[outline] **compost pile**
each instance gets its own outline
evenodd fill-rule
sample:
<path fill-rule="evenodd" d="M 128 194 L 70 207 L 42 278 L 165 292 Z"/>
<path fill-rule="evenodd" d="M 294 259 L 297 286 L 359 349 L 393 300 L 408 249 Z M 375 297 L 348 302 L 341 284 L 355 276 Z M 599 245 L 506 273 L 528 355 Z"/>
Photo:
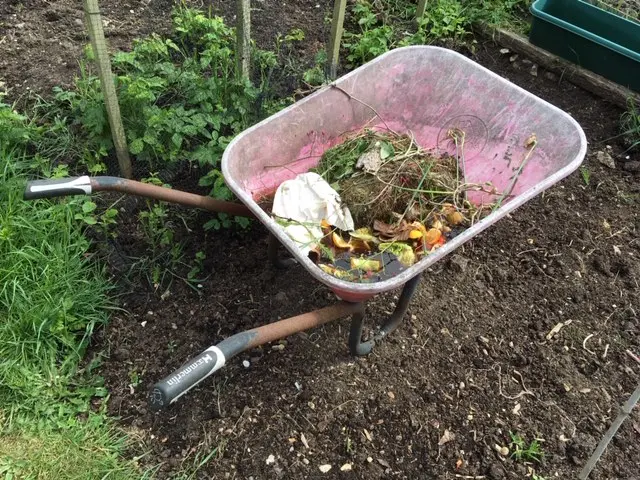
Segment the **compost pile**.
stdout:
<path fill-rule="evenodd" d="M 394 276 L 435 250 L 476 221 L 487 211 L 487 207 L 478 207 L 466 200 L 465 192 L 483 187 L 464 183 L 457 158 L 449 155 L 437 155 L 418 146 L 412 137 L 389 132 L 366 130 L 350 136 L 342 143 L 325 151 L 317 167 L 306 176 L 318 174 L 323 182 L 323 191 L 331 191 L 334 195 L 335 204 L 322 210 L 325 214 L 315 213 L 317 225 L 311 215 L 308 223 L 292 222 L 291 218 L 276 218 L 287 232 L 322 270 L 336 277 L 352 282 L 375 282 Z M 463 132 L 451 131 L 450 137 L 456 139 L 462 138 Z"/>

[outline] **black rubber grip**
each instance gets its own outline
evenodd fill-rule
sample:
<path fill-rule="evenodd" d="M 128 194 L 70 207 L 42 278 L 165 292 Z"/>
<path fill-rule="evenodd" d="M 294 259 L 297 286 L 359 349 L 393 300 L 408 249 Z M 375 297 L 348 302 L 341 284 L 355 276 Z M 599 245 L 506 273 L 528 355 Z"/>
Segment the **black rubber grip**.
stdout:
<path fill-rule="evenodd" d="M 155 384 L 152 390 L 149 394 L 149 407 L 155 410 L 159 410 L 166 407 L 175 401 L 200 382 L 221 368 L 225 362 L 225 357 L 221 350 L 217 347 L 210 347 L 199 355 L 186 363 L 173 373 Z"/>
<path fill-rule="evenodd" d="M 44 198 L 51 198 L 63 196 L 78 195 L 86 195 L 91 193 L 91 183 L 88 176 L 78 177 L 60 179 L 31 181 L 27 183 L 24 194 L 24 200 L 30 200 Z"/>

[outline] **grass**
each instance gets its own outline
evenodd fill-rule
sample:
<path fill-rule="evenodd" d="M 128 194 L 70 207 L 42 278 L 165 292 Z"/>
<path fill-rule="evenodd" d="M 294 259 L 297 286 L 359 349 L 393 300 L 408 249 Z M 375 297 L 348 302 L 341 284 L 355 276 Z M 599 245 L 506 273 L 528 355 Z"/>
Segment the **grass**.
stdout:
<path fill-rule="evenodd" d="M 26 174 L 31 171 L 34 158 L 26 153 L 39 139 L 39 131 L 22 116 L 0 101 L 0 252 L 0 479 L 139 479 L 148 476 L 136 464 L 121 457 L 127 444 L 124 435 L 113 428 L 106 416 L 104 399 L 106 392 L 99 377 L 95 375 L 96 361 L 79 368 L 95 328 L 107 321 L 110 304 L 108 297 L 109 287 L 100 270 L 90 258 L 89 242 L 85 239 L 75 214 L 80 211 L 81 200 L 25 202 L 22 197 Z M 95 412 L 92 404 L 102 405 Z"/>
<path fill-rule="evenodd" d="M 539 439 L 535 438 L 532 442 L 527 443 L 526 439 L 520 434 L 510 432 L 511 443 L 509 447 L 512 452 L 511 457 L 518 461 L 530 462 L 534 461 L 539 463 L 544 455 L 544 453 Z"/>
<path fill-rule="evenodd" d="M 629 99 L 627 110 L 621 115 L 620 122 L 623 140 L 628 151 L 640 147 L 640 110 L 632 99 Z"/>
<path fill-rule="evenodd" d="M 126 462 L 119 457 L 126 445 L 123 437 L 117 432 L 104 426 L 102 422 L 95 423 L 86 422 L 76 425 L 73 429 L 59 430 L 44 429 L 34 433 L 25 431 L 5 435 L 0 443 L 0 478 L 9 479 L 41 480 L 82 479 L 92 480 L 104 478 L 130 480 L 151 478 L 153 471 L 141 471 L 136 465 L 136 460 Z"/>

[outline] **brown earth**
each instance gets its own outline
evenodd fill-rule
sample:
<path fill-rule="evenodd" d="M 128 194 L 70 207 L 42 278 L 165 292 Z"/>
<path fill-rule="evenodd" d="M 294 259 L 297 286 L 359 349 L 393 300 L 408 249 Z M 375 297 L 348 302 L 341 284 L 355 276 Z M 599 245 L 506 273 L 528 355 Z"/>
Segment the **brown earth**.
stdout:
<path fill-rule="evenodd" d="M 347 320 L 340 321 L 240 356 L 164 413 L 149 413 L 145 400 L 147 388 L 194 354 L 236 332 L 330 304 L 335 297 L 298 266 L 281 273 L 266 265 L 266 232 L 258 225 L 247 233 L 203 233 L 207 214 L 188 214 L 191 236 L 175 221 L 189 258 L 197 251 L 206 251 L 205 278 L 195 290 L 175 279 L 167 294 L 142 281 L 121 299 L 124 311 L 115 313 L 109 326 L 98 334 L 94 351 L 107 351 L 101 372 L 110 391 L 109 410 L 150 454 L 141 461 L 145 465 L 162 464 L 158 477 L 167 479 L 181 464 L 188 465 L 218 449 L 194 478 L 295 478 L 520 479 L 530 477 L 530 467 L 546 478 L 573 479 L 625 401 L 640 382 L 640 367 L 625 351 L 640 353 L 639 290 L 640 221 L 637 212 L 640 189 L 633 171 L 640 160 L 637 153 L 626 162 L 615 137 L 621 110 L 541 69 L 533 77 L 530 64 L 521 58 L 511 62 L 493 43 L 480 39 L 473 59 L 567 111 L 581 123 L 590 143 L 584 165 L 589 173 L 588 186 L 578 171 L 483 234 L 424 275 L 402 327 L 365 358 L 352 359 L 346 346 Z M 23 92 L 27 86 L 39 91 L 70 81 L 84 40 L 79 26 L 65 24 L 49 36 L 70 43 L 61 58 L 69 65 L 64 68 L 49 54 L 18 39 L 21 50 L 9 59 L 0 52 L 1 79 Z M 590 479 L 640 479 L 640 414 L 637 407 L 611 444 Z M 143 1 L 116 6 L 114 0 L 102 2 L 104 11 L 130 29 L 116 38 L 125 46 L 132 38 L 162 27 L 170 2 L 150 2 L 146 15 L 137 14 Z M 323 40 L 317 26 L 327 4 L 316 10 L 313 2 L 286 6 L 299 13 L 291 18 L 273 2 L 259 3 L 274 16 L 254 16 L 254 31 L 273 34 L 274 24 L 261 26 L 260 17 L 304 29 L 310 42 Z M 16 35 L 15 19 L 33 19 L 33 35 L 52 27 L 45 12 L 66 9 L 81 13 L 69 0 L 35 4 L 28 16 L 14 3 L 0 5 L 1 39 Z M 543 461 L 528 463 L 500 456 L 495 446 L 509 446 L 509 432 L 517 432 L 528 440 L 542 439 Z M 140 233 L 134 220 L 122 224 L 116 244 L 125 261 L 140 254 Z M 380 296 L 366 306 L 369 326 L 379 322 L 393 307 L 398 291 Z M 609 152 L 618 160 L 615 170 L 603 166 L 595 159 L 598 151 Z M 562 328 L 548 340 L 547 335 L 562 322 Z M 329 473 L 321 473 L 320 465 L 332 465 Z M 30 65 L 30 59 L 51 61 Z M 348 462 L 353 470 L 339 471 Z"/>

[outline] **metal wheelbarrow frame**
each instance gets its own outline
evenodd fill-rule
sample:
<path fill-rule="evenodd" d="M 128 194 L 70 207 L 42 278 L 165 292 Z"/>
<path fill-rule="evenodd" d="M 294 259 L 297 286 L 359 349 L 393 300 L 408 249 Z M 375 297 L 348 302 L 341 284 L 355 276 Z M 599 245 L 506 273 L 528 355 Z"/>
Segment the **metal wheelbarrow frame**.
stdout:
<path fill-rule="evenodd" d="M 84 177 L 29 182 L 25 194 L 26 199 L 110 191 L 131 194 L 237 216 L 255 217 L 269 229 L 268 259 L 279 269 L 295 263 L 303 265 L 312 276 L 333 290 L 341 300 L 333 305 L 236 334 L 207 349 L 156 384 L 149 394 L 149 405 L 156 409 L 165 408 L 223 366 L 226 361 L 242 352 L 346 316 L 352 315 L 348 344 L 352 355 L 367 355 L 375 344 L 399 327 L 425 269 L 518 207 L 578 168 L 586 153 L 586 138 L 580 126 L 567 114 L 456 52 L 437 47 L 423 46 L 392 50 L 346 75 L 335 82 L 250 128 L 234 139 L 223 154 L 222 170 L 226 183 L 243 204 L 225 202 L 206 197 L 115 177 Z M 461 163 L 466 182 L 490 182 L 503 190 L 509 188 L 510 196 L 497 209 L 434 252 L 396 276 L 378 283 L 362 284 L 344 281 L 325 273 L 299 251 L 296 245 L 263 208 L 261 201 L 275 192 L 279 184 L 315 166 L 326 149 L 338 143 L 345 133 L 374 125 L 413 135 L 421 146 L 455 153 Z M 362 341 L 365 302 L 377 294 L 402 287 L 395 310 L 369 340 Z M 452 151 L 442 132 L 452 127 L 465 132 L 466 149 Z M 541 146 L 531 155 L 525 155 L 524 140 L 535 131 Z M 475 192 L 468 198 L 478 204 L 489 200 L 484 194 Z M 281 243 L 293 257 L 282 261 L 277 254 Z"/>

